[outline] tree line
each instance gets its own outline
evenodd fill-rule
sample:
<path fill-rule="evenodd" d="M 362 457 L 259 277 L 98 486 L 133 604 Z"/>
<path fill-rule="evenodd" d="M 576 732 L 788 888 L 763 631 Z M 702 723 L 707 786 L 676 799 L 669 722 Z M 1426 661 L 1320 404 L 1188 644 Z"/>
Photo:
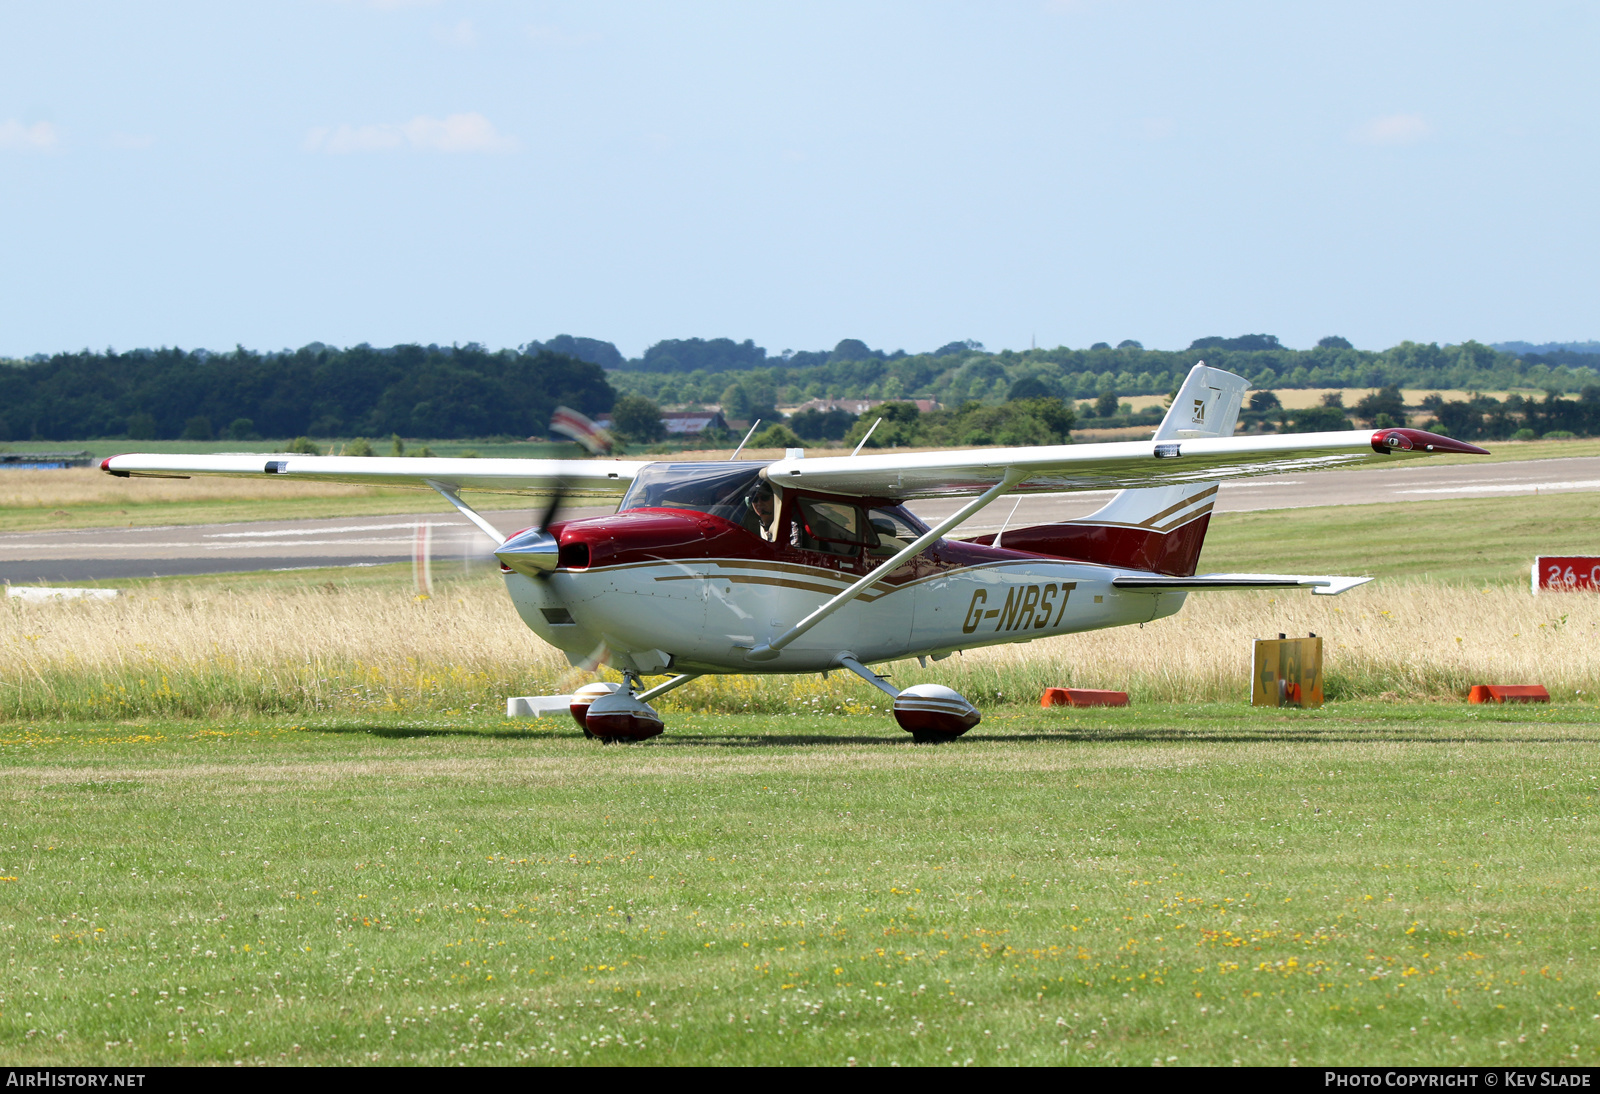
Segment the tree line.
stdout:
<path fill-rule="evenodd" d="M 772 355 L 749 339 L 682 339 L 659 342 L 631 361 L 607 341 L 563 335 L 510 350 L 410 345 L 338 349 L 318 343 L 279 353 L 161 350 L 63 354 L 0 362 L 0 440 L 281 438 L 298 436 L 523 437 L 543 431 L 555 406 L 565 404 L 595 416 L 610 411 L 619 394 L 637 400 L 633 414 L 655 422 L 660 404 L 720 405 L 728 419 L 777 421 L 776 407 L 818 399 L 867 398 L 909 405 L 911 397 L 932 397 L 950 410 L 884 426 L 889 443 L 970 443 L 963 437 L 1056 435 L 1062 417 L 1020 405 L 1052 399 L 1076 418 L 1077 427 L 1140 424 L 1156 410 L 1131 418 L 1118 412 L 1121 397 L 1170 393 L 1198 359 L 1249 377 L 1258 391 L 1300 387 L 1489 390 L 1523 387 L 1553 392 L 1543 403 L 1515 397 L 1502 405 L 1482 397 L 1430 409 L 1443 430 L 1465 439 L 1516 435 L 1519 431 L 1593 433 L 1587 393 L 1574 401 L 1563 396 L 1600 386 L 1596 355 L 1561 347 L 1519 356 L 1475 342 L 1444 346 L 1407 342 L 1383 351 L 1358 350 L 1342 337 L 1327 337 L 1310 350 L 1289 349 L 1269 334 L 1200 337 L 1185 351 L 1146 350 L 1136 341 L 991 353 L 974 341 L 950 342 L 929 353 L 887 352 L 844 338 L 832 350 Z M 857 422 L 843 411 L 805 410 L 785 426 L 800 441 L 844 441 Z M 1264 410 L 1260 421 L 1291 429 L 1317 415 L 1274 416 Z M 622 430 L 649 440 L 660 424 Z M 979 410 L 1011 407 L 996 417 Z"/>
<path fill-rule="evenodd" d="M 753 355 L 737 368 L 644 372 L 630 367 L 608 374 L 618 391 L 644 396 L 660 404 L 720 405 L 731 418 L 768 417 L 772 408 L 819 398 L 879 398 L 893 401 L 924 396 L 955 407 L 971 400 L 995 406 L 1023 393 L 1066 400 L 1093 400 L 1108 390 L 1123 396 L 1167 394 L 1198 360 L 1249 377 L 1256 388 L 1378 388 L 1391 385 L 1444 390 L 1489 390 L 1525 387 L 1571 393 L 1600 381 L 1600 356 L 1569 352 L 1516 356 L 1473 341 L 1447 346 L 1407 342 L 1383 351 L 1359 350 L 1335 335 L 1306 350 L 1288 349 L 1271 335 L 1247 335 L 1236 338 L 1203 338 L 1184 351 L 1147 350 L 1130 339 L 1115 347 L 1103 342 L 1084 350 L 1063 348 L 989 353 L 975 343 L 953 343 L 931 353 L 858 355 L 854 349 L 807 364 L 799 353 L 758 366 Z"/>
<path fill-rule="evenodd" d="M 293 352 L 258 354 L 240 348 L 229 354 L 179 350 L 61 354 L 39 360 L 0 364 L 0 441 L 81 439 L 99 437 L 190 440 L 399 435 L 430 438 L 503 437 L 519 439 L 544 432 L 554 407 L 565 405 L 596 416 L 610 409 L 616 394 L 599 365 L 545 349 L 488 351 L 479 346 L 453 347 L 402 345 L 380 350 L 364 345 L 342 350 L 314 344 Z"/>

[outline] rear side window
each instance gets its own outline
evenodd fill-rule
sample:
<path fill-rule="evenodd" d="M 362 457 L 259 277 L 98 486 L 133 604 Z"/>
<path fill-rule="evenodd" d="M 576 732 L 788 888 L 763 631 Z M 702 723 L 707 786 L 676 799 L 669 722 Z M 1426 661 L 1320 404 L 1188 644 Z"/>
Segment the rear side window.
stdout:
<path fill-rule="evenodd" d="M 872 534 L 860 509 L 847 503 L 800 498 L 799 505 L 806 533 L 811 539 L 854 546 L 876 544 L 876 536 Z"/>
<path fill-rule="evenodd" d="M 908 546 L 926 530 L 913 524 L 902 510 L 896 508 L 876 508 L 869 511 L 868 518 L 871 535 L 868 552 L 873 557 L 889 557 Z"/>

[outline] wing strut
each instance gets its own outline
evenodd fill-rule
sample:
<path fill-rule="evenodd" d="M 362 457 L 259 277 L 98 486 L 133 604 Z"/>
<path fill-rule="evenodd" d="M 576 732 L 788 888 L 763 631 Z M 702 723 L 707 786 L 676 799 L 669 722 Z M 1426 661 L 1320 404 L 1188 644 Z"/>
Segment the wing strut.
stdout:
<path fill-rule="evenodd" d="M 886 693 L 892 698 L 898 698 L 900 692 L 885 682 L 884 678 L 868 669 L 852 654 L 842 653 L 835 659 L 838 665 L 855 674 Z"/>
<path fill-rule="evenodd" d="M 748 661 L 764 662 L 775 659 L 781 650 L 858 596 L 887 577 L 903 563 L 919 554 L 931 544 L 1027 477 L 1026 471 L 1008 467 L 1000 481 L 943 521 L 917 538 L 882 564 L 822 605 L 780 636 L 750 650 L 746 655 Z"/>
<path fill-rule="evenodd" d="M 640 702 L 647 702 L 680 686 L 699 678 L 699 673 L 677 675 L 661 684 L 634 696 Z"/>
<path fill-rule="evenodd" d="M 502 534 L 490 523 L 469 506 L 459 497 L 458 488 L 444 484 L 428 478 L 425 483 L 440 494 L 486 534 L 499 546 L 506 542 L 506 537 Z"/>

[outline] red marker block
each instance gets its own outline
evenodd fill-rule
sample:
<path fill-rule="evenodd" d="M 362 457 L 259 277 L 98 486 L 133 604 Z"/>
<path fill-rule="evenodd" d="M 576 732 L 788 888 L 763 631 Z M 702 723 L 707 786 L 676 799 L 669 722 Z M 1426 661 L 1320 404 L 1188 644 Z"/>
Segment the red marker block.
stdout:
<path fill-rule="evenodd" d="M 1547 703 L 1551 700 L 1547 689 L 1541 685 L 1472 685 L 1468 699 L 1469 703 L 1542 702 Z"/>
<path fill-rule="evenodd" d="M 1117 691 L 1094 689 L 1049 688 L 1044 691 L 1041 700 L 1041 707 L 1063 706 L 1082 707 L 1107 706 L 1119 707 L 1129 705 L 1129 693 Z"/>

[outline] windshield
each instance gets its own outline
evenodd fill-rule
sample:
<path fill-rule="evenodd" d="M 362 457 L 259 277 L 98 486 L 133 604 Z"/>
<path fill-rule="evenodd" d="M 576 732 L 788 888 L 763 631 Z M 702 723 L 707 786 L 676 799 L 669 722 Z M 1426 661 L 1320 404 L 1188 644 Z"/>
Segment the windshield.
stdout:
<path fill-rule="evenodd" d="M 752 498 L 764 485 L 759 476 L 763 465 L 752 463 L 707 463 L 654 464 L 638 474 L 619 507 L 619 511 L 643 508 L 665 508 L 703 512 L 740 524 L 747 513 Z"/>

